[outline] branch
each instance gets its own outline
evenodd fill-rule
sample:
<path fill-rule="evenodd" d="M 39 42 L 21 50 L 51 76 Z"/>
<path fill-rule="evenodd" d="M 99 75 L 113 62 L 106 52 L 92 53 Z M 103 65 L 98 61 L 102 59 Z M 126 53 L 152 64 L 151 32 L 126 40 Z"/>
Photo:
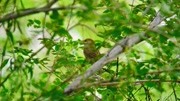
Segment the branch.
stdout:
<path fill-rule="evenodd" d="M 120 83 L 128 83 L 132 84 L 137 85 L 143 84 L 147 82 L 160 83 L 160 82 L 163 83 L 174 83 L 172 82 L 176 83 L 180 83 L 180 80 L 164 80 L 156 79 L 148 80 L 144 79 L 146 80 L 142 80 L 130 81 L 125 80 L 127 81 L 122 81 L 121 79 L 121 82 L 117 81 L 101 81 L 90 83 L 85 83 L 84 85 L 78 86 L 75 90 L 81 89 L 84 88 L 88 88 L 94 86 L 105 86 L 103 87 L 108 86 L 118 86 L 122 84 Z"/>
<path fill-rule="evenodd" d="M 3 86 L 4 83 L 9 79 L 13 72 L 12 70 L 1 83 L 0 81 L 0 87 Z"/>
<path fill-rule="evenodd" d="M 82 88 L 86 88 L 90 87 L 94 85 L 101 86 L 115 86 L 120 84 L 120 82 L 118 81 L 114 82 L 116 81 L 112 82 L 108 81 L 101 81 L 101 82 L 87 83 L 84 85 L 80 87 Z M 128 81 L 123 82 L 123 83 L 127 82 L 132 83 L 136 85 L 142 84 L 148 82 L 158 82 L 156 83 L 163 82 L 167 82 L 172 83 L 173 82 L 180 83 L 180 80 L 163 80 L 157 79 L 153 79 L 151 80 L 138 80 L 130 82 Z"/>
<path fill-rule="evenodd" d="M 167 73 L 176 72 L 180 72 L 180 68 L 175 68 L 173 69 L 168 69 L 164 70 L 152 71 L 146 74 L 154 74 Z"/>
<path fill-rule="evenodd" d="M 87 83 L 83 85 L 78 87 L 77 89 L 76 87 L 76 91 L 78 89 L 87 88 L 93 86 L 117 86 L 121 84 L 122 83 L 128 83 L 126 82 L 130 83 L 134 83 L 136 85 L 142 84 L 148 82 L 152 82 L 156 83 L 157 81 L 157 83 L 162 82 L 167 82 L 171 83 L 173 82 L 180 83 L 180 80 L 164 80 L 158 79 L 146 80 L 148 79 L 143 80 L 129 81 L 126 80 L 129 78 L 125 77 L 120 77 L 122 78 L 115 79 L 112 81 L 107 80 L 105 81 L 99 81 L 91 83 Z M 159 74 L 161 73 L 180 72 L 180 68 L 177 68 L 173 69 L 169 69 L 157 71 L 155 71 L 147 73 L 148 74 Z M 121 83 L 119 82 L 120 80 L 121 82 Z M 137 76 L 139 75 L 134 75 Z"/>
<path fill-rule="evenodd" d="M 96 62 L 83 74 L 78 77 L 69 85 L 67 86 L 69 87 L 65 88 L 64 93 L 68 94 L 72 92 L 78 88 L 84 81 L 102 68 L 103 68 L 104 65 L 110 62 L 120 54 L 123 53 L 126 47 L 131 47 L 136 44 L 140 42 L 146 38 L 147 38 L 146 32 L 143 32 L 138 34 L 132 35 L 130 36 L 125 38 L 125 39 L 118 41 L 113 48 L 100 59 Z M 163 18 L 161 17 L 159 12 L 158 11 L 157 15 L 151 23 L 150 23 L 148 28 L 151 29 L 155 28 L 158 25 L 163 21 Z"/>
<path fill-rule="evenodd" d="M 52 1 L 48 3 L 45 7 L 45 8 L 49 8 L 59 0 L 52 0 Z"/>
<path fill-rule="evenodd" d="M 55 10 L 60 10 L 67 9 L 71 10 L 69 9 L 77 9 L 75 8 L 86 9 L 82 7 L 78 7 L 74 6 L 70 7 L 66 6 L 68 7 L 63 7 L 49 8 L 50 4 L 48 7 L 46 4 L 46 6 L 39 8 L 32 8 L 28 9 L 20 10 L 19 11 L 10 13 L 2 17 L 0 17 L 0 23 L 6 21 L 19 18 L 25 16 L 34 14 L 42 12 L 47 12 Z"/>

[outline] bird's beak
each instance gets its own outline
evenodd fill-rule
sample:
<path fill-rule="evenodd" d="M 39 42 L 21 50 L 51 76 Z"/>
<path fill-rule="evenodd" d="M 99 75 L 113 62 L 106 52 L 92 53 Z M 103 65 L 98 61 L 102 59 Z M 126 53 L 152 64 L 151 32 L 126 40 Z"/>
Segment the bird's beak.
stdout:
<path fill-rule="evenodd" d="M 82 40 L 81 43 L 83 44 L 88 43 L 84 40 Z"/>

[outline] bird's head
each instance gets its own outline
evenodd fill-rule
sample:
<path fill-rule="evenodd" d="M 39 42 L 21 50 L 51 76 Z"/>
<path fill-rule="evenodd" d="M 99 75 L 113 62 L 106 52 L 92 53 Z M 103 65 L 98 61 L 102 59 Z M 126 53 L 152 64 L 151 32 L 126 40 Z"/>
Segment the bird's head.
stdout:
<path fill-rule="evenodd" d="M 95 42 L 91 39 L 90 38 L 83 40 L 84 47 L 95 46 Z"/>

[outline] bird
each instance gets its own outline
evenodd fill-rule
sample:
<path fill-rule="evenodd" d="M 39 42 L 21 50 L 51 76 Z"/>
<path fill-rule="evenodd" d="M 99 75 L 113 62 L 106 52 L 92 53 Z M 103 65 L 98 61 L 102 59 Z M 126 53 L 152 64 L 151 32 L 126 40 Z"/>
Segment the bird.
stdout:
<path fill-rule="evenodd" d="M 96 48 L 94 40 L 93 40 L 89 38 L 88 38 L 84 40 L 83 41 L 84 47 L 83 48 L 83 52 L 87 62 L 92 63 L 93 63 L 98 60 L 98 59 L 100 55 L 100 53 L 98 49 Z"/>

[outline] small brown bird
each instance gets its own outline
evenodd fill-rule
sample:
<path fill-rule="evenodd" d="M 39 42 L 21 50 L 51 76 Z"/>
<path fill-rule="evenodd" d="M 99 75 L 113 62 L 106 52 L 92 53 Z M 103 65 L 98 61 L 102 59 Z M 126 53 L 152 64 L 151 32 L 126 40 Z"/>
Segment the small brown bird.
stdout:
<path fill-rule="evenodd" d="M 95 43 L 92 39 L 88 38 L 88 39 L 83 40 L 84 48 L 83 50 L 85 58 L 87 59 L 85 60 L 91 63 L 95 62 L 98 58 L 99 58 L 100 54 L 99 50 L 96 48 Z"/>

